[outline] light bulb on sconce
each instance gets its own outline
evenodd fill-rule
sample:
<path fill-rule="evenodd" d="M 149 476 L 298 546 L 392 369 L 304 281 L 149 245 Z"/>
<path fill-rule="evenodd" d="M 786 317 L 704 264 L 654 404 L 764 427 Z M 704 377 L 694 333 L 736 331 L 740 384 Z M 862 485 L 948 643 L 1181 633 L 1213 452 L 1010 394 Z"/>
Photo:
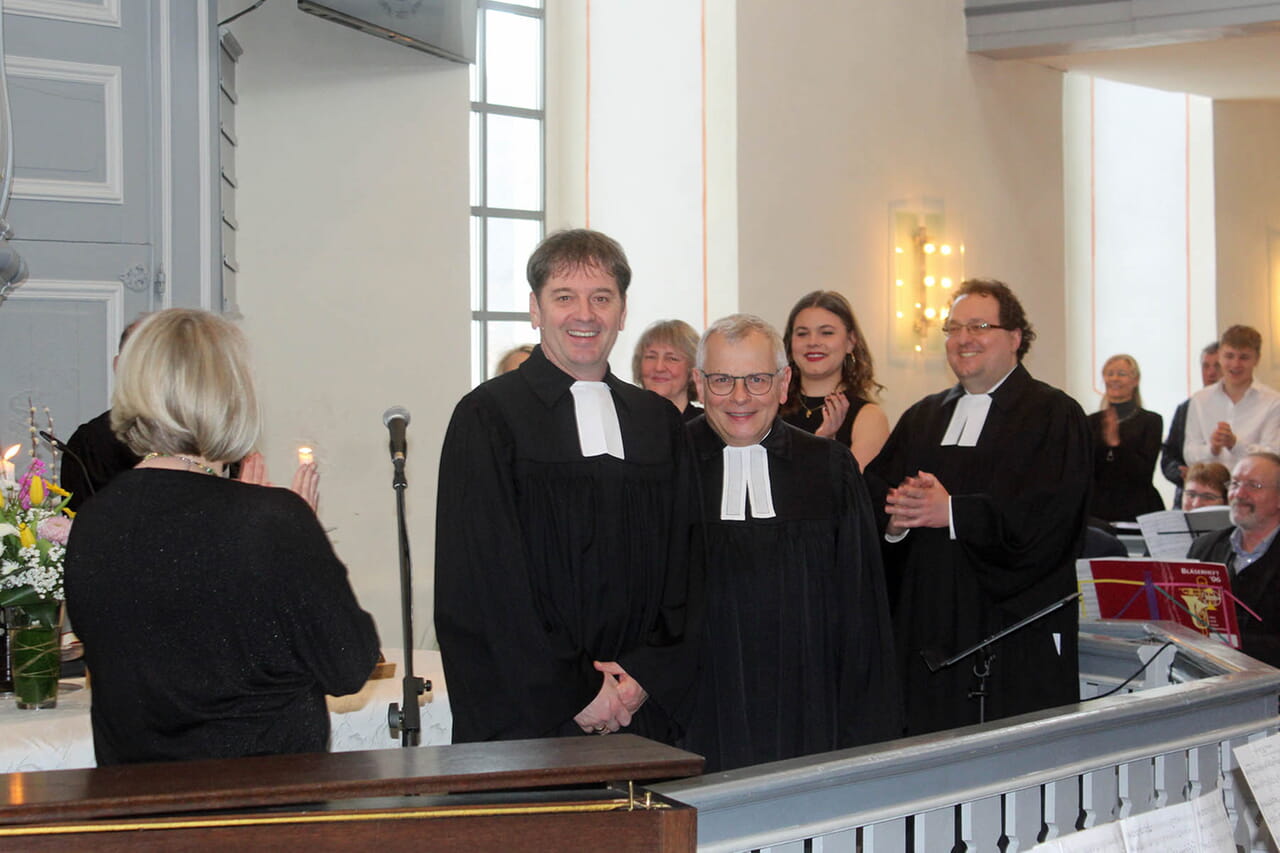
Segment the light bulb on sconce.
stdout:
<path fill-rule="evenodd" d="M 919 198 L 892 203 L 890 207 L 890 271 L 891 351 L 903 358 L 918 353 L 941 353 L 944 348 L 940 327 L 947 317 L 947 308 L 954 286 L 963 280 L 963 243 L 954 232 L 954 222 L 949 226 L 942 201 L 937 199 Z"/>

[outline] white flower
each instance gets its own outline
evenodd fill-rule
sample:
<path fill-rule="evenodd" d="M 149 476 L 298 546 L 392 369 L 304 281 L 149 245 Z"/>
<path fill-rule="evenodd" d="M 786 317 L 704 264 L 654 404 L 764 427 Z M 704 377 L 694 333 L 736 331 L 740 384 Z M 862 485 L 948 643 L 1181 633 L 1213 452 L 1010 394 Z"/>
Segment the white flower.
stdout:
<path fill-rule="evenodd" d="M 12 525 L 0 522 L 0 537 L 11 535 L 15 536 L 19 535 L 18 529 Z"/>

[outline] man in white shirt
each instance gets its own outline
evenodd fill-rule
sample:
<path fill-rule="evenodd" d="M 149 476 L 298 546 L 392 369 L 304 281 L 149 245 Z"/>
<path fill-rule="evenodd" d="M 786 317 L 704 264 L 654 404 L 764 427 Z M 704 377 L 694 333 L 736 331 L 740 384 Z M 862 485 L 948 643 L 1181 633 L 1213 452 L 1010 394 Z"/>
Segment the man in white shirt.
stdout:
<path fill-rule="evenodd" d="M 1260 333 L 1249 326 L 1235 325 L 1224 331 L 1220 341 L 1219 358 L 1223 374 L 1222 379 L 1192 395 L 1188 409 L 1183 457 L 1188 465 L 1200 462 L 1218 462 L 1231 469 L 1245 457 L 1251 448 L 1258 446 L 1274 450 L 1280 447 L 1280 394 L 1254 379 L 1254 372 L 1259 360 L 1262 341 Z"/>

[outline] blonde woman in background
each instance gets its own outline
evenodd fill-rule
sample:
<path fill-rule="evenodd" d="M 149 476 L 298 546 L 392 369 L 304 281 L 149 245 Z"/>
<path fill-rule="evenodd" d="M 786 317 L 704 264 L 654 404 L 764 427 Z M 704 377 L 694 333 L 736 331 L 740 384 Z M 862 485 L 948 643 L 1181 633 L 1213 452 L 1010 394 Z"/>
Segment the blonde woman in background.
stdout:
<path fill-rule="evenodd" d="M 681 413 L 686 422 L 702 414 L 702 407 L 693 404 L 698 398 L 693 376 L 693 370 L 699 337 L 696 331 L 682 320 L 665 320 L 655 322 L 645 329 L 636 347 L 632 364 L 635 383 L 668 399 Z"/>
<path fill-rule="evenodd" d="M 1139 365 L 1131 355 L 1117 354 L 1107 359 L 1102 370 L 1105 391 L 1099 411 L 1088 416 L 1093 442 L 1093 484 L 1089 512 L 1092 517 L 1106 521 L 1134 521 L 1137 515 L 1162 510 L 1163 502 L 1152 481 L 1160 450 L 1163 427 L 1161 415 L 1141 408 Z"/>

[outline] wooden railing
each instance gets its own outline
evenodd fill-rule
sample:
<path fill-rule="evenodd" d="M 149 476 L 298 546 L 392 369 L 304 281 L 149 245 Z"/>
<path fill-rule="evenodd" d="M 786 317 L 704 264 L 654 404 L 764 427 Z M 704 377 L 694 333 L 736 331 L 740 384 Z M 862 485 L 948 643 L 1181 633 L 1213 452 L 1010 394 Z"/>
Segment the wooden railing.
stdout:
<path fill-rule="evenodd" d="M 1280 704 L 1280 672 L 1184 628 L 1162 623 L 1105 622 L 1081 625 L 1082 697 L 1093 697 L 1120 684 L 1150 660 L 1147 670 L 1116 695 L 978 726 L 652 786 L 654 791 L 697 808 L 699 850 L 860 851 L 867 853 L 964 850 L 1024 852 L 1042 840 L 1220 791 L 1242 850 L 1272 850 L 1232 756 L 1233 746 L 1276 732 Z"/>

